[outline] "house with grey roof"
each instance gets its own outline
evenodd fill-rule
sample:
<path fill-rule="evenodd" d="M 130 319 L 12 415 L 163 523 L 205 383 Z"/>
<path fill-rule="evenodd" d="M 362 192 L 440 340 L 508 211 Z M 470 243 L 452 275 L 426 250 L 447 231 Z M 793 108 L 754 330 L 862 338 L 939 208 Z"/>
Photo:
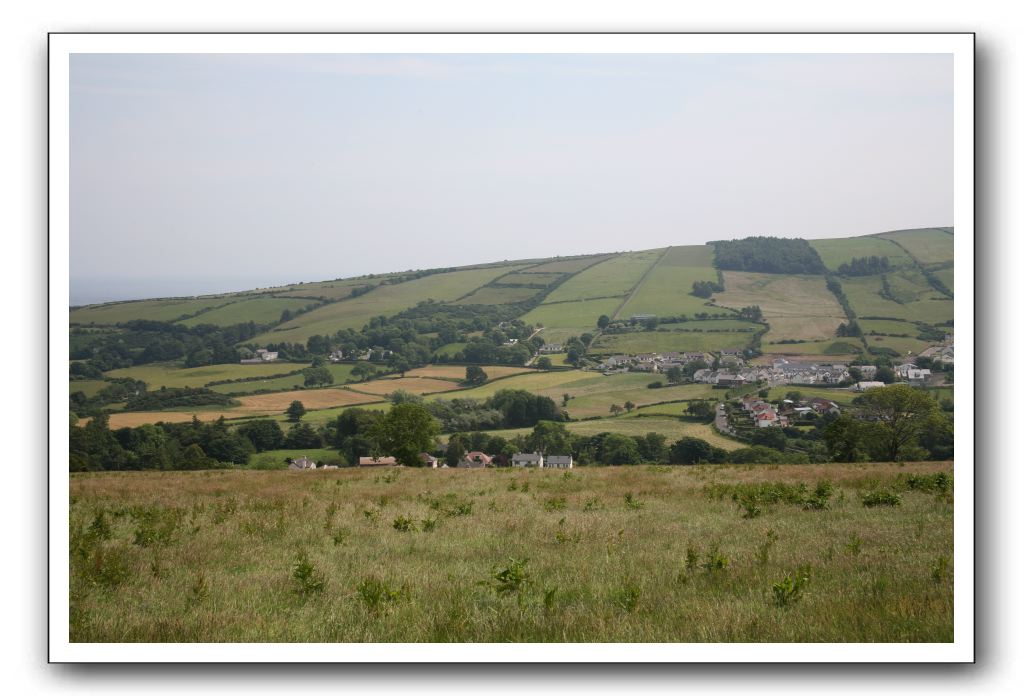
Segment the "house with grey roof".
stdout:
<path fill-rule="evenodd" d="M 511 467 L 531 467 L 544 468 L 544 458 L 542 454 L 534 452 L 532 453 L 516 453 L 512 455 L 511 462 Z"/>

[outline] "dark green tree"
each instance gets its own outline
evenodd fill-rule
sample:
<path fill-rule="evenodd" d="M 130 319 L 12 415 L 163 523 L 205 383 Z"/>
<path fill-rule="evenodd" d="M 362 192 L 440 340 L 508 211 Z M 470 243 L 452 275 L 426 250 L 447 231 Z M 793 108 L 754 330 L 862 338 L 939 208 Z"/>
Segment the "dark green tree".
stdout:
<path fill-rule="evenodd" d="M 423 405 L 412 403 L 404 403 L 393 406 L 375 425 L 373 435 L 385 454 L 394 456 L 399 463 L 405 466 L 422 466 L 420 454 L 433 448 L 435 438 L 440 432 L 440 425 Z"/>
<path fill-rule="evenodd" d="M 474 365 L 470 365 L 466 367 L 465 384 L 475 386 L 480 385 L 486 382 L 488 378 L 487 374 L 480 366 Z"/>
<path fill-rule="evenodd" d="M 288 416 L 288 420 L 292 422 L 298 422 L 306 414 L 306 410 L 301 401 L 295 400 L 290 405 L 284 413 Z"/>

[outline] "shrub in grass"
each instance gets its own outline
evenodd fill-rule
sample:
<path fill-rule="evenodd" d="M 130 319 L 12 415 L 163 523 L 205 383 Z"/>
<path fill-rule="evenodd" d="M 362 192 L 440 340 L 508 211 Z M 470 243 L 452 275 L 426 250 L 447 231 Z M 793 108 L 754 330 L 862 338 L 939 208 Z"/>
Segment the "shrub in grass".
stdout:
<path fill-rule="evenodd" d="M 495 592 L 501 595 L 518 594 L 529 581 L 529 576 L 525 569 L 528 559 L 524 558 L 520 559 L 510 558 L 506 567 L 495 570 L 490 581 L 483 581 L 492 586 Z"/>
<path fill-rule="evenodd" d="M 112 532 L 110 524 L 103 510 L 99 510 L 94 517 L 87 531 L 91 537 L 101 540 L 108 540 L 112 537 Z"/>
<path fill-rule="evenodd" d="M 863 539 L 854 533 L 850 537 L 844 547 L 849 554 L 854 556 L 858 556 L 862 547 Z"/>
<path fill-rule="evenodd" d="M 90 556 L 86 576 L 93 584 L 107 588 L 114 588 L 126 582 L 133 573 L 131 562 L 127 549 L 120 547 L 109 547 L 97 546 Z"/>
<path fill-rule="evenodd" d="M 566 506 L 566 498 L 562 496 L 563 497 L 552 497 L 545 500 L 543 504 L 544 510 L 548 512 L 564 510 Z"/>
<path fill-rule="evenodd" d="M 415 520 L 409 517 L 399 516 L 393 520 L 392 525 L 394 529 L 400 532 L 405 532 L 416 531 L 417 528 Z"/>
<path fill-rule="evenodd" d="M 949 560 L 947 556 L 941 555 L 931 567 L 931 577 L 934 584 L 941 584 L 947 574 L 949 566 Z"/>
<path fill-rule="evenodd" d="M 392 588 L 377 578 L 371 577 L 363 580 L 356 588 L 357 594 L 369 610 L 375 613 L 389 605 L 403 598 L 408 593 L 403 589 Z"/>
<path fill-rule="evenodd" d="M 895 492 L 887 491 L 872 491 L 862 496 L 862 502 L 865 507 L 880 507 L 885 506 L 892 507 L 901 505 L 901 496 Z"/>
<path fill-rule="evenodd" d="M 421 528 L 423 532 L 432 532 L 436 527 L 437 519 L 428 517 L 421 520 Z"/>
<path fill-rule="evenodd" d="M 707 571 L 712 573 L 725 570 L 728 566 L 729 561 L 727 557 L 720 553 L 718 547 L 714 546 L 710 550 L 706 556 L 702 567 Z"/>
<path fill-rule="evenodd" d="M 325 584 L 324 579 L 318 574 L 305 553 L 300 553 L 292 567 L 292 577 L 297 584 L 297 592 L 302 596 L 307 597 L 315 593 L 323 592 Z"/>
<path fill-rule="evenodd" d="M 209 596 L 209 584 L 205 572 L 201 570 L 197 574 L 190 589 L 191 591 L 191 600 L 196 603 L 200 602 Z"/>
<path fill-rule="evenodd" d="M 632 613 L 637 607 L 640 596 L 640 591 L 638 587 L 631 582 L 613 592 L 612 602 L 627 612 Z"/>
<path fill-rule="evenodd" d="M 769 558 L 769 554 L 771 549 L 777 541 L 778 536 L 773 529 L 769 529 L 767 533 L 767 540 L 758 547 L 757 556 L 757 564 L 762 567 L 767 565 Z"/>
<path fill-rule="evenodd" d="M 331 538 L 335 546 L 341 545 L 350 537 L 351 533 L 349 529 L 344 527 L 340 527 L 331 532 Z"/>
<path fill-rule="evenodd" d="M 789 606 L 801 598 L 803 590 L 809 581 L 809 573 L 807 568 L 801 568 L 798 572 L 791 576 L 787 576 L 779 582 L 772 585 L 772 589 L 776 606 L 785 607 Z"/>
<path fill-rule="evenodd" d="M 634 497 L 633 493 L 629 493 L 625 495 L 625 505 L 627 509 L 636 510 L 641 509 L 644 504 Z"/>

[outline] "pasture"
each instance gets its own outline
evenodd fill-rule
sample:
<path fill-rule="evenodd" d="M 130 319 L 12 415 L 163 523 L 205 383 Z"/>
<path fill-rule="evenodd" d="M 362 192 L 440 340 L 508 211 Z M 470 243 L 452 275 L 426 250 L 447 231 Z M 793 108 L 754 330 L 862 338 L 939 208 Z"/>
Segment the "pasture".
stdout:
<path fill-rule="evenodd" d="M 204 324 L 227 326 L 251 321 L 260 324 L 274 324 L 279 320 L 283 311 L 288 310 L 294 311 L 309 305 L 311 301 L 306 299 L 267 297 L 244 299 L 178 322 L 186 326 L 194 326 Z"/>
<path fill-rule="evenodd" d="M 903 334 L 911 336 L 915 336 L 919 333 L 919 329 L 913 322 L 906 321 L 875 319 L 867 319 L 865 320 L 857 320 L 861 328 L 865 334 L 874 333 L 898 335 Z"/>
<path fill-rule="evenodd" d="M 876 236 L 893 241 L 902 247 L 924 265 L 937 264 L 953 261 L 954 255 L 954 235 L 939 228 L 922 228 L 887 232 Z"/>
<path fill-rule="evenodd" d="M 771 328 L 763 339 L 765 343 L 780 340 L 791 339 L 822 340 L 833 338 L 838 325 L 846 320 L 844 312 L 834 296 L 827 288 L 823 276 L 799 275 L 785 275 L 724 271 L 725 292 L 713 295 L 715 304 L 735 309 L 758 304 Z"/>
<path fill-rule="evenodd" d="M 545 303 L 549 303 L 617 296 L 624 298 L 635 286 L 650 267 L 659 257 L 663 250 L 651 250 L 621 254 L 592 266 L 568 279 L 546 298 Z"/>
<path fill-rule="evenodd" d="M 421 377 L 454 380 L 460 382 L 465 379 L 466 371 L 466 366 L 454 365 L 427 365 L 427 366 L 410 370 L 405 373 L 406 377 Z M 491 380 L 518 374 L 529 373 L 536 373 L 533 369 L 525 367 L 483 365 L 480 366 Z"/>
<path fill-rule="evenodd" d="M 111 325 L 140 319 L 171 322 L 206 308 L 215 307 L 233 302 L 238 297 L 213 297 L 211 298 L 187 298 L 128 301 L 88 306 L 70 311 L 70 323 L 75 324 L 88 324 Z"/>
<path fill-rule="evenodd" d="M 476 290 L 464 298 L 458 300 L 453 304 L 466 304 L 489 305 L 512 304 L 527 301 L 542 291 L 535 288 L 492 286 L 486 286 Z"/>
<path fill-rule="evenodd" d="M 506 285 L 525 284 L 546 287 L 564 277 L 565 273 L 539 273 L 527 271 L 512 273 L 498 279 L 495 284 L 499 286 Z"/>
<path fill-rule="evenodd" d="M 563 259 L 556 259 L 537 265 L 533 266 L 528 269 L 528 273 L 543 273 L 574 274 L 587 268 L 608 258 L 611 255 L 605 254 L 577 258 Z"/>
<path fill-rule="evenodd" d="M 918 354 L 931 345 L 931 342 L 924 341 L 914 338 L 909 338 L 871 335 L 865 337 L 868 346 L 873 347 L 884 347 L 892 349 L 904 356 L 911 354 Z"/>
<path fill-rule="evenodd" d="M 436 379 L 416 376 L 407 376 L 405 377 L 388 377 L 359 383 L 351 386 L 352 390 L 362 393 L 376 395 L 382 397 L 399 390 L 417 394 L 425 394 L 455 390 L 460 388 L 458 384 L 449 380 Z"/>
<path fill-rule="evenodd" d="M 99 391 L 109 385 L 105 380 L 69 380 L 69 394 L 79 391 L 83 392 L 85 396 L 90 398 L 96 395 Z"/>
<path fill-rule="evenodd" d="M 906 475 L 953 474 L 951 462 L 891 464 L 578 468 L 572 471 L 511 469 L 151 472 L 72 474 L 69 493 L 70 638 L 71 642 L 943 642 L 953 639 L 953 493 L 909 489 Z M 898 490 L 901 505 L 866 508 L 860 497 L 871 490 Z M 780 490 L 782 498 L 762 498 L 751 516 L 731 497 L 745 490 L 749 496 Z M 805 509 L 799 501 L 818 489 L 828 494 L 822 509 Z"/>
<path fill-rule="evenodd" d="M 863 236 L 848 238 L 809 240 L 810 244 L 817 252 L 825 266 L 832 271 L 836 271 L 841 264 L 850 262 L 854 258 L 861 258 L 875 256 L 888 258 L 890 263 L 893 267 L 900 266 L 913 265 L 913 261 L 903 249 L 890 240 L 874 236 Z"/>
<path fill-rule="evenodd" d="M 899 320 L 920 321 L 936 324 L 953 319 L 954 303 L 948 299 L 923 299 L 902 304 L 892 301 L 881 296 L 882 288 L 881 276 L 867 276 L 842 280 L 843 289 L 852 307 L 859 317 L 879 317 Z M 929 296 L 935 298 L 939 296 L 935 293 Z"/>
<path fill-rule="evenodd" d="M 616 334 L 603 334 L 594 343 L 589 352 L 599 354 L 681 351 L 714 351 L 731 348 L 744 348 L 750 345 L 755 333 L 751 331 L 742 332 L 728 331 L 645 331 Z"/>
<path fill-rule="evenodd" d="M 950 291 L 954 292 L 954 268 L 943 268 L 932 272 Z"/>
<path fill-rule="evenodd" d="M 521 265 L 504 266 L 433 274 L 422 278 L 392 285 L 380 285 L 364 295 L 330 304 L 309 312 L 281 325 L 277 329 L 252 339 L 255 343 L 280 342 L 305 342 L 311 335 L 333 335 L 337 330 L 345 328 L 360 329 L 374 317 L 379 315 L 390 316 L 416 305 L 421 301 L 428 299 L 444 302 L 455 300 L 480 287 L 511 270 L 524 267 Z"/>
<path fill-rule="evenodd" d="M 777 344 L 763 343 L 761 349 L 763 353 L 772 355 L 807 356 L 827 356 L 830 361 L 838 358 L 855 356 L 863 351 L 863 344 L 856 338 L 844 338 L 835 340 L 815 341 L 792 344 Z"/>
<path fill-rule="evenodd" d="M 606 298 L 581 301 L 565 302 L 554 304 L 541 304 L 520 318 L 527 324 L 543 324 L 544 328 L 542 335 L 546 342 L 560 343 L 572 336 L 577 336 L 585 332 L 596 332 L 598 318 L 602 315 L 611 316 L 622 302 L 621 298 Z"/>
<path fill-rule="evenodd" d="M 306 364 L 283 362 L 272 362 L 260 364 L 221 364 L 190 368 L 183 368 L 174 363 L 153 363 L 134 367 L 111 370 L 104 374 L 109 378 L 131 378 L 145 382 L 151 391 L 163 387 L 173 388 L 190 387 L 202 387 L 213 381 L 280 375 L 306 368 Z"/>
<path fill-rule="evenodd" d="M 708 300 L 691 295 L 693 282 L 698 280 L 717 281 L 717 273 L 713 266 L 713 249 L 710 245 L 670 247 L 632 293 L 625 305 L 618 312 L 615 318 L 626 319 L 635 314 L 653 314 L 659 316 L 693 315 L 699 312 L 708 311 Z"/>

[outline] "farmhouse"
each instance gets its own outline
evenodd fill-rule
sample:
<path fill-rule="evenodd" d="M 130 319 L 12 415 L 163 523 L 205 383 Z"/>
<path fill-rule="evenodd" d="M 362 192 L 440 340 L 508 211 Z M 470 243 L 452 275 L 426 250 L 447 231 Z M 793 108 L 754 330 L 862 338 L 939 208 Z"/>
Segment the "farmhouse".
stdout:
<path fill-rule="evenodd" d="M 573 457 L 570 455 L 549 455 L 546 460 L 545 464 L 546 468 L 567 469 L 573 468 Z"/>
<path fill-rule="evenodd" d="M 392 455 L 387 457 L 359 457 L 358 466 L 397 466 L 397 461 Z"/>
<path fill-rule="evenodd" d="M 251 358 L 241 360 L 240 363 L 245 364 L 260 364 L 260 363 L 276 361 L 278 357 L 278 352 L 274 351 L 270 351 L 260 348 L 255 351 L 255 356 Z"/>
<path fill-rule="evenodd" d="M 511 459 L 511 467 L 533 467 L 544 468 L 544 459 L 542 455 L 534 452 L 535 453 L 514 453 Z"/>
<path fill-rule="evenodd" d="M 540 347 L 539 352 L 541 354 L 547 355 L 552 354 L 557 354 L 565 352 L 563 344 L 546 344 Z"/>
<path fill-rule="evenodd" d="M 882 388 L 885 386 L 885 382 L 875 381 L 862 381 L 857 383 L 853 386 L 854 391 L 861 392 L 865 391 L 869 389 L 878 388 Z"/>
<path fill-rule="evenodd" d="M 465 454 L 463 458 L 458 464 L 458 468 L 484 468 L 492 464 L 492 457 L 482 452 L 477 451 L 473 451 Z"/>
<path fill-rule="evenodd" d="M 309 459 L 303 456 L 303 457 L 292 459 L 288 467 L 289 470 L 305 470 L 316 469 L 316 462 Z"/>
<path fill-rule="evenodd" d="M 420 458 L 425 468 L 439 468 L 439 462 L 437 458 L 432 456 L 428 453 L 421 453 Z"/>

